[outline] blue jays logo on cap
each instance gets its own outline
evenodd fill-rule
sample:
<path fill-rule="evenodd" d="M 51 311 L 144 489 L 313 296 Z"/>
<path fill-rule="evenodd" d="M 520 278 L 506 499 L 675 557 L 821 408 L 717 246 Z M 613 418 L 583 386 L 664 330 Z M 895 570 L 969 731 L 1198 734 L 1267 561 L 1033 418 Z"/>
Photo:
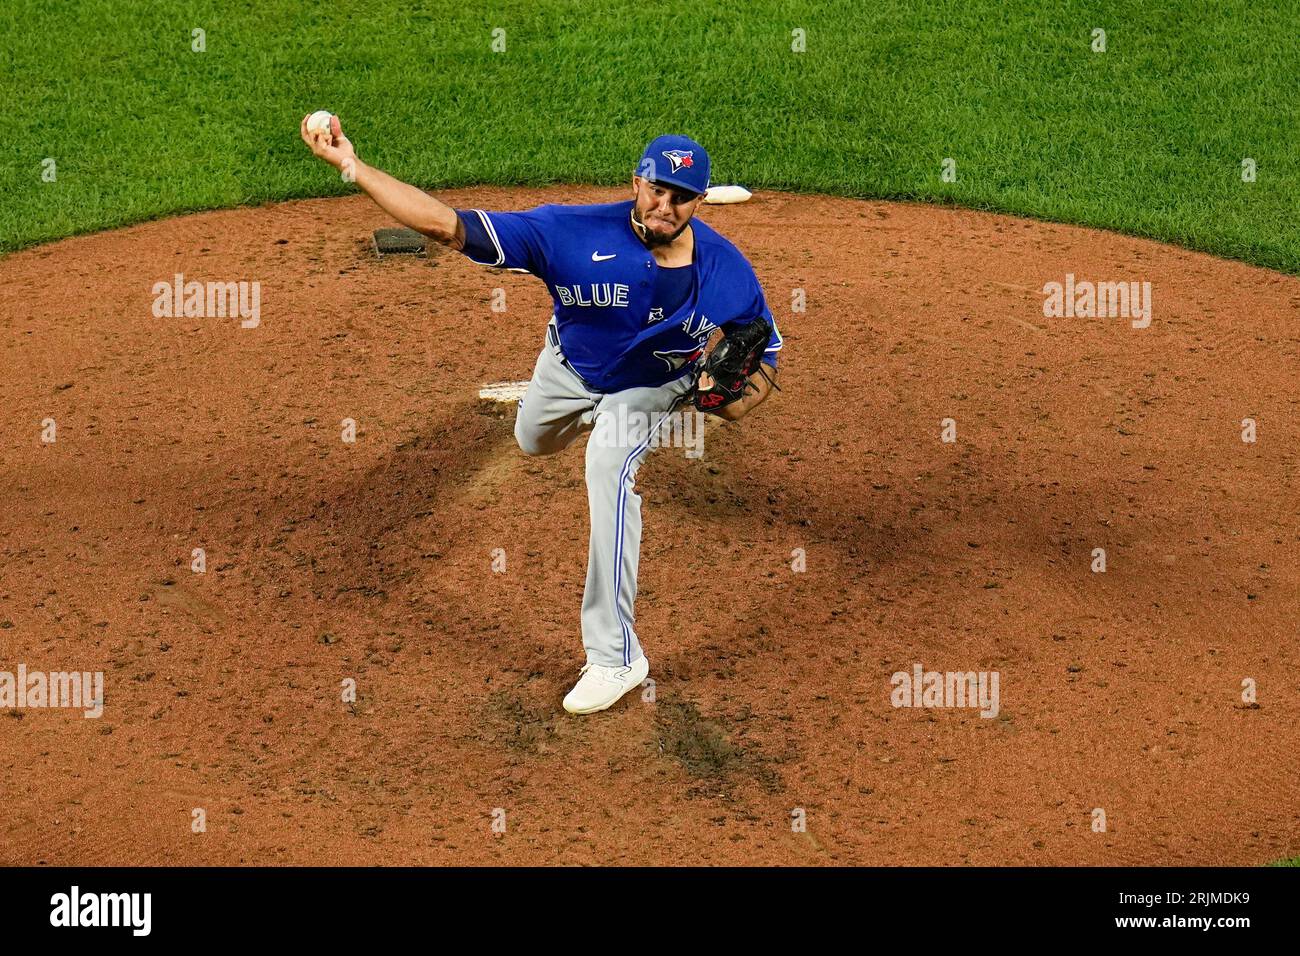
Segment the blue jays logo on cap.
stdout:
<path fill-rule="evenodd" d="M 671 164 L 671 171 L 675 173 L 684 167 L 688 168 L 693 166 L 693 151 L 685 151 L 677 149 L 663 151 L 663 155 L 669 159 Z"/>
<path fill-rule="evenodd" d="M 664 135 L 655 139 L 646 147 L 636 171 L 639 176 L 654 183 L 672 186 L 697 194 L 704 194 L 709 187 L 710 173 L 710 161 L 707 151 L 697 142 L 682 135 Z"/>

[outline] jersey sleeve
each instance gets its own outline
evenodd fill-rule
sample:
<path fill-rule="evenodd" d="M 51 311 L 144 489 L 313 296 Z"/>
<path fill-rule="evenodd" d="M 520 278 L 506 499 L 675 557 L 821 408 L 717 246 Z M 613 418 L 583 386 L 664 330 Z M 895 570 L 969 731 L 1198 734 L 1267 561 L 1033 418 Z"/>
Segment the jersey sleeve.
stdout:
<path fill-rule="evenodd" d="M 462 252 L 473 261 L 483 265 L 525 270 L 543 279 L 547 261 L 547 229 L 550 219 L 548 207 L 544 206 L 524 212 L 489 212 L 477 209 L 457 210 L 457 216 L 465 226 L 466 240 Z"/>
<path fill-rule="evenodd" d="M 746 262 L 745 267 L 748 276 L 742 287 L 742 300 L 739 304 L 738 314 L 746 318 L 733 323 L 727 323 L 733 325 L 744 325 L 759 317 L 765 318 L 773 328 L 762 361 L 774 369 L 777 367 L 777 355 L 783 344 L 775 319 L 767 304 L 760 284 L 751 267 Z"/>

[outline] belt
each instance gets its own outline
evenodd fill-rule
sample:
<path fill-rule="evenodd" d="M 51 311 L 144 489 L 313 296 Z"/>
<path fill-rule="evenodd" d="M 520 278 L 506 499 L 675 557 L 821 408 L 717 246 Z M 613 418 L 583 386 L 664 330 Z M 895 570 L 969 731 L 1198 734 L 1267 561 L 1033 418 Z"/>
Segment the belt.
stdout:
<path fill-rule="evenodd" d="M 563 353 L 561 349 L 554 317 L 547 326 L 547 341 L 554 354 L 569 371 L 574 374 L 588 391 L 594 391 Z"/>

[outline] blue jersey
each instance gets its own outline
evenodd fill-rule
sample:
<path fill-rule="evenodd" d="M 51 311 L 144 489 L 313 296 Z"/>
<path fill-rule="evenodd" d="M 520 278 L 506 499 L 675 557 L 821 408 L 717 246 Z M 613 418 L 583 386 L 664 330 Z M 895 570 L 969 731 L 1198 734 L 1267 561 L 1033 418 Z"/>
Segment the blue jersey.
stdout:
<path fill-rule="evenodd" d="M 680 273 L 686 270 L 662 269 L 634 231 L 629 218 L 634 204 L 630 201 L 586 206 L 546 205 L 524 212 L 457 211 L 466 228 L 465 254 L 480 264 L 524 270 L 545 281 L 554 301 L 556 325 L 562 352 L 594 392 L 611 393 L 634 387 L 658 387 L 691 371 L 711 333 L 765 318 L 774 328 L 763 360 L 774 368 L 782 342 L 752 266 L 733 244 L 706 224 L 693 218 L 694 253 L 689 276 L 660 277 L 660 273 Z"/>

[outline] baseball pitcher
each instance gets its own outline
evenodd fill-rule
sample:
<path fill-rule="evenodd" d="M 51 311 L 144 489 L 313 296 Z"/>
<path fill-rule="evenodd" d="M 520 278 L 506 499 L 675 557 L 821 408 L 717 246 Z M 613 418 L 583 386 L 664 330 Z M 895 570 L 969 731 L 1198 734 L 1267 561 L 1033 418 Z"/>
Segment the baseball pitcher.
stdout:
<path fill-rule="evenodd" d="M 588 567 L 581 617 L 586 663 L 562 705 L 573 714 L 603 711 L 645 680 L 650 669 L 633 624 L 641 530 L 641 500 L 634 487 L 636 471 L 666 420 L 680 408 L 692 407 L 735 422 L 765 400 L 773 386 L 781 339 L 752 266 L 733 244 L 694 216 L 709 185 L 710 159 L 702 146 L 684 136 L 662 136 L 649 143 L 632 178 L 632 200 L 600 205 L 545 205 L 523 212 L 460 211 L 360 160 L 334 116 L 326 129 L 310 129 L 304 116 L 300 134 L 315 155 L 346 174 L 394 219 L 483 265 L 525 270 L 546 283 L 555 308 L 514 426 L 517 443 L 525 455 L 554 455 L 590 431 L 585 454 L 590 520 Z"/>

